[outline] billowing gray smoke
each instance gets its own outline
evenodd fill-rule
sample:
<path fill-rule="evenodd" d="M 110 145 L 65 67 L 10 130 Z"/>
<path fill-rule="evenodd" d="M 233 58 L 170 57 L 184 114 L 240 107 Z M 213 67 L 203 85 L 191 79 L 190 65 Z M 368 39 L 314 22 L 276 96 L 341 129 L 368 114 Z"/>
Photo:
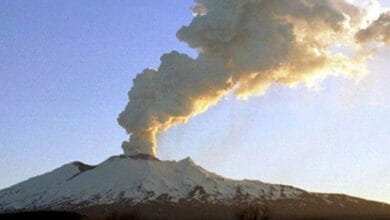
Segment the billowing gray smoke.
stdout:
<path fill-rule="evenodd" d="M 361 76 L 365 69 L 364 63 L 367 53 L 361 53 L 364 44 L 378 38 L 370 36 L 374 32 L 379 32 L 384 35 L 388 34 L 388 27 L 379 27 L 386 18 L 380 18 L 365 30 L 361 30 L 366 11 L 341 0 L 196 0 L 197 5 L 193 8 L 194 18 L 190 24 L 181 28 L 177 33 L 178 39 L 188 43 L 190 47 L 199 49 L 199 56 L 195 59 L 175 51 L 162 55 L 159 69 L 146 69 L 133 80 L 133 86 L 128 94 L 129 101 L 124 111 L 119 115 L 118 122 L 131 136 L 129 142 L 124 142 L 122 146 L 126 155 L 140 153 L 156 155 L 156 134 L 178 123 L 185 122 L 191 117 L 205 111 L 211 106 L 215 105 L 226 93 L 233 92 L 240 98 L 264 94 L 269 86 L 274 83 L 293 85 L 300 83 L 311 85 L 329 75 L 346 74 L 352 76 Z M 348 56 L 334 48 L 339 44 L 350 51 Z M 380 41 L 388 42 L 388 37 L 380 37 Z"/>
<path fill-rule="evenodd" d="M 387 43 L 385 44 L 389 45 L 390 43 L 390 12 L 386 12 L 382 14 L 381 14 L 379 18 L 373 22 L 365 29 L 359 31 L 356 35 L 356 39 L 361 43 L 373 42 L 374 41 Z"/>

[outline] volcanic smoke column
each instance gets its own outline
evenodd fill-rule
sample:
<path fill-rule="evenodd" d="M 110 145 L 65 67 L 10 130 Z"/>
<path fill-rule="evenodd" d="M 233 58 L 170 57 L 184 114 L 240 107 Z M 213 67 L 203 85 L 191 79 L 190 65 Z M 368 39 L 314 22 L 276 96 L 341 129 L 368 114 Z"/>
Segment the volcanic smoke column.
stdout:
<path fill-rule="evenodd" d="M 365 60 L 369 54 L 365 45 L 374 41 L 379 45 L 388 44 L 388 15 L 383 15 L 376 21 L 368 21 L 365 17 L 368 13 L 367 9 L 362 9 L 341 0 L 196 0 L 197 5 L 192 9 L 195 17 L 188 26 L 182 27 L 177 33 L 178 39 L 187 43 L 190 47 L 198 49 L 199 55 L 195 59 L 175 51 L 162 55 L 159 69 L 144 69 L 133 81 L 133 86 L 128 94 L 129 102 L 118 118 L 118 122 L 131 136 L 129 142 L 125 141 L 122 145 L 125 154 L 130 155 L 141 153 L 156 156 L 156 135 L 161 132 L 178 123 L 186 122 L 189 118 L 205 111 L 219 101 L 226 93 L 233 93 L 239 98 L 245 99 L 251 96 L 264 94 L 269 86 L 274 83 L 292 86 L 301 83 L 311 86 L 330 75 L 363 76 L 365 72 Z M 348 49 L 348 55 L 342 53 L 336 46 Z M 376 39 L 374 32 L 380 32 L 382 37 Z M 372 22 L 370 27 L 367 22 Z"/>

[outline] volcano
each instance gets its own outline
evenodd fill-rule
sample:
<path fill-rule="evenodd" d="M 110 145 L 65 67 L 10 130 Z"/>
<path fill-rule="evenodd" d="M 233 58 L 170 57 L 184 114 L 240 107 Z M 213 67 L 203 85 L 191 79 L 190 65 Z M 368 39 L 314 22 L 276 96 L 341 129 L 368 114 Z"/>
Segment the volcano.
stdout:
<path fill-rule="evenodd" d="M 390 218 L 390 205 L 339 194 L 314 193 L 290 186 L 271 184 L 253 180 L 232 180 L 208 171 L 197 165 L 189 158 L 178 161 L 162 161 L 152 156 L 141 154 L 136 155 L 121 155 L 113 156 L 95 166 L 77 162 L 66 164 L 52 171 L 25 181 L 0 191 L 0 212 L 7 213 L 26 211 L 51 210 L 70 211 L 79 213 L 93 218 L 111 213 L 123 213 L 135 210 L 147 219 L 158 219 L 162 217 L 166 219 L 237 219 L 240 213 L 248 207 L 260 207 L 262 214 L 271 219 L 280 219 L 305 217 L 338 219 L 353 218 Z"/>

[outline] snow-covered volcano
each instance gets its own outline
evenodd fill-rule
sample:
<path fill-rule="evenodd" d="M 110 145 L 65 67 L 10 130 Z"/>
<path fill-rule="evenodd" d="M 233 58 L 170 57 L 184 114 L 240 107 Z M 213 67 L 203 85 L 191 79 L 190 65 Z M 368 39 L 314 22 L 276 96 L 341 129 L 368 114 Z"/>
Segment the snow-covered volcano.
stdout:
<path fill-rule="evenodd" d="M 127 199 L 135 203 L 141 203 L 149 201 L 162 199 L 176 202 L 182 199 L 192 200 L 193 199 L 212 202 L 231 202 L 238 199 L 243 200 L 269 200 L 281 198 L 298 198 L 304 191 L 294 188 L 285 186 L 268 184 L 257 181 L 244 180 L 240 181 L 228 179 L 209 172 L 197 165 L 189 158 L 178 161 L 161 161 L 155 158 L 145 155 L 129 156 L 121 155 L 111 157 L 97 166 L 91 166 L 78 162 L 69 163 L 48 173 L 35 177 L 11 187 L 0 191 L 0 210 L 27 209 L 81 205 L 86 206 L 90 205 L 112 203 Z"/>
<path fill-rule="evenodd" d="M 176 204 L 184 202 L 195 202 L 210 205 L 214 204 L 233 205 L 247 203 L 271 204 L 283 201 L 289 201 L 289 204 L 298 204 L 302 206 L 309 204 L 319 204 L 323 206 L 333 206 L 342 207 L 363 204 L 365 200 L 341 195 L 311 193 L 289 186 L 269 184 L 258 181 L 246 180 L 236 180 L 228 179 L 210 172 L 197 165 L 189 158 L 178 161 L 162 161 L 150 156 L 141 154 L 132 156 L 126 155 L 113 156 L 95 166 L 86 165 L 80 162 L 72 162 L 45 174 L 30 179 L 0 191 L 0 212 L 5 212 L 23 210 L 35 210 L 50 209 L 73 210 L 97 206 L 117 204 L 125 202 L 130 205 L 146 204 L 152 202 Z M 389 210 L 389 206 L 382 203 L 383 207 Z"/>

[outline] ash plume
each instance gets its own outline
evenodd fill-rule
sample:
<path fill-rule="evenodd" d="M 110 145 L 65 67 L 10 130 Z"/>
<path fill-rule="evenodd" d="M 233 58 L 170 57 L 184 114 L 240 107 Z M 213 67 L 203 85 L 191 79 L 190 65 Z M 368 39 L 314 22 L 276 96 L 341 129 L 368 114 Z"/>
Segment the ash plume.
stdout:
<path fill-rule="evenodd" d="M 356 34 L 356 38 L 360 43 L 381 42 L 382 42 L 388 45 L 390 44 L 390 11 L 388 11 L 382 14 L 381 14 L 379 18 L 373 22 L 366 28 L 361 30 Z"/>
<path fill-rule="evenodd" d="M 269 86 L 275 83 L 290 86 L 303 83 L 309 86 L 331 75 L 361 76 L 365 74 L 365 61 L 368 55 L 359 51 L 364 41 L 378 40 L 363 32 L 381 32 L 388 34 L 387 29 L 375 27 L 383 25 L 380 18 L 365 30 L 361 28 L 366 12 L 360 8 L 341 0 L 196 0 L 197 5 L 192 8 L 194 18 L 188 26 L 183 26 L 177 33 L 178 39 L 187 43 L 190 47 L 198 49 L 199 54 L 195 59 L 175 51 L 162 55 L 159 69 L 146 69 L 139 73 L 133 81 L 133 86 L 128 94 L 129 102 L 118 118 L 118 122 L 131 136 L 129 142 L 124 142 L 122 146 L 126 155 L 140 153 L 156 155 L 157 134 L 178 123 L 182 123 L 213 106 L 225 95 L 232 92 L 239 98 L 247 99 L 251 96 L 264 94 Z M 348 55 L 334 48 L 341 45 L 349 50 Z"/>

